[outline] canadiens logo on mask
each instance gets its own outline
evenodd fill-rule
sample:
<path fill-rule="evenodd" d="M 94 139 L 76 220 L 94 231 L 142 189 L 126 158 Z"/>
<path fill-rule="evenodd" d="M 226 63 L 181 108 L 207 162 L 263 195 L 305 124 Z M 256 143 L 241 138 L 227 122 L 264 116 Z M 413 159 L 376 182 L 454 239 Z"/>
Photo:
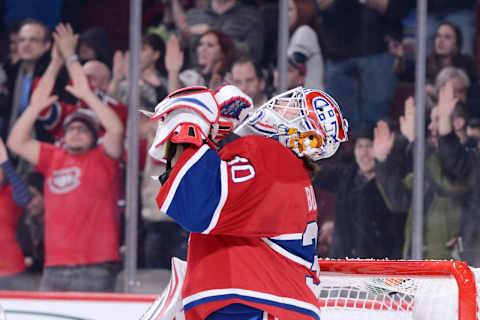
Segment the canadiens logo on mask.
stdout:
<path fill-rule="evenodd" d="M 336 152 L 341 142 L 347 141 L 348 121 L 343 118 L 338 105 L 332 97 L 320 90 L 305 89 L 299 87 L 275 96 L 263 105 L 243 123 L 238 126 L 234 132 L 241 136 L 252 134 L 263 135 L 277 140 L 291 150 L 300 157 L 305 157 L 315 161 L 330 157 Z"/>
<path fill-rule="evenodd" d="M 48 186 L 50 190 L 54 193 L 59 194 L 63 194 L 73 190 L 80 185 L 80 179 L 79 181 L 80 174 L 80 168 L 76 167 L 64 169 L 54 171 L 48 180 Z"/>

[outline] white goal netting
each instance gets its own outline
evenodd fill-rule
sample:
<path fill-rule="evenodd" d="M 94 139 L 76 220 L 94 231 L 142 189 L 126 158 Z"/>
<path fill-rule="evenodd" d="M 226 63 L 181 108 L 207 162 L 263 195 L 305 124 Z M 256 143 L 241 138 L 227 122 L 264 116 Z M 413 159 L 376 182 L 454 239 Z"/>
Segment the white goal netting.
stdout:
<path fill-rule="evenodd" d="M 321 320 L 350 319 L 377 319 L 452 320 L 456 319 L 467 320 L 480 319 L 477 308 L 479 295 L 476 288 L 480 288 L 480 273 L 479 269 L 470 268 L 463 263 L 455 261 L 391 261 L 359 260 L 325 260 L 320 263 L 320 292 Z"/>

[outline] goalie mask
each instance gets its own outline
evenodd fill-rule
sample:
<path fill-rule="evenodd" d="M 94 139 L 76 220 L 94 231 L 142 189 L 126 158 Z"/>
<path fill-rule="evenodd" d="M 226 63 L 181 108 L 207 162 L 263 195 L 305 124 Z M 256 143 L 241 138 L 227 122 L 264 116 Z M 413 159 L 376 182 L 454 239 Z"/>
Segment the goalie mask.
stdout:
<path fill-rule="evenodd" d="M 312 90 L 298 87 L 271 98 L 233 132 L 242 136 L 250 134 L 262 135 L 276 139 L 300 157 L 306 157 L 314 161 L 330 157 L 336 152 L 341 142 L 347 141 L 348 122 L 343 118 L 338 105 L 334 99 L 321 90 Z"/>
<path fill-rule="evenodd" d="M 233 85 L 222 85 L 217 90 L 214 95 L 219 107 L 220 116 L 218 123 L 218 129 L 213 141 L 217 142 L 222 139 L 230 133 L 247 117 L 249 113 L 253 111 L 254 107 L 252 99 L 237 87 Z"/>
<path fill-rule="evenodd" d="M 175 143 L 187 143 L 195 145 L 199 147 L 206 142 L 211 143 L 209 137 L 214 135 L 215 128 L 219 117 L 218 106 L 212 92 L 208 89 L 204 87 L 189 87 L 175 91 L 169 95 L 156 106 L 154 113 L 143 112 L 150 116 L 151 120 L 159 121 L 155 137 L 149 151 L 150 155 L 157 160 L 164 161 L 166 157 L 168 142 Z"/>

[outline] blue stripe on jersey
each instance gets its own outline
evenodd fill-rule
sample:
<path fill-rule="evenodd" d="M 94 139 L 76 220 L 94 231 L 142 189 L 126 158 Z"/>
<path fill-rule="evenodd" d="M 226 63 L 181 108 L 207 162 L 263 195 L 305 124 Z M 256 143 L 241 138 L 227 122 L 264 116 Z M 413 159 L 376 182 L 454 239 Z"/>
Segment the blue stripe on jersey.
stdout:
<path fill-rule="evenodd" d="M 269 237 L 269 240 L 273 242 L 294 255 L 302 258 L 303 259 L 313 263 L 316 253 L 316 244 L 309 245 L 303 246 L 303 239 L 293 240 L 275 240 Z"/>
<path fill-rule="evenodd" d="M 264 311 L 246 305 L 235 303 L 236 304 L 231 304 L 214 312 L 207 317 L 206 320 L 229 320 L 233 319 L 240 320 L 263 320 Z"/>
<path fill-rule="evenodd" d="M 308 315 L 315 319 L 320 320 L 320 318 L 318 314 L 311 310 L 297 306 L 285 303 L 249 296 L 238 294 L 230 293 L 232 294 L 227 294 L 211 296 L 205 297 L 191 302 L 184 305 L 184 311 L 186 312 L 190 309 L 200 305 L 206 303 L 222 300 L 235 299 L 239 299 L 251 302 L 263 304 L 285 309 L 289 310 L 303 314 Z"/>
<path fill-rule="evenodd" d="M 61 107 L 58 102 L 54 102 L 50 107 L 48 113 L 43 116 L 38 117 L 38 121 L 47 129 L 51 129 L 52 128 L 56 125 L 59 120 L 60 114 L 59 116 L 60 112 L 59 110 Z"/>
<path fill-rule="evenodd" d="M 220 158 L 215 151 L 208 149 L 188 170 L 181 179 L 171 203 L 166 213 L 180 224 L 187 230 L 191 232 L 201 232 L 208 228 L 210 223 L 221 198 L 221 181 Z"/>

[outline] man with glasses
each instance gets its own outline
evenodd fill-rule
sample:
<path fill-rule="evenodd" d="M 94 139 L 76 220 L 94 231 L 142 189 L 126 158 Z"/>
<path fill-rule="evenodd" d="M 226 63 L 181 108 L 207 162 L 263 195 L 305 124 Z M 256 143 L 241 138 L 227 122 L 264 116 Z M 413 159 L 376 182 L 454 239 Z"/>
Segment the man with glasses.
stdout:
<path fill-rule="evenodd" d="M 16 120 L 25 110 L 29 103 L 32 88 L 35 82 L 35 78 L 40 76 L 45 70 L 48 64 L 49 57 L 48 53 L 52 45 L 51 32 L 48 27 L 38 20 L 30 19 L 26 19 L 22 24 L 19 30 L 17 39 L 18 45 L 18 52 L 20 59 L 17 64 L 8 75 L 8 87 L 11 99 L 7 105 L 10 110 L 2 129 L 3 133 L 8 133 Z"/>

